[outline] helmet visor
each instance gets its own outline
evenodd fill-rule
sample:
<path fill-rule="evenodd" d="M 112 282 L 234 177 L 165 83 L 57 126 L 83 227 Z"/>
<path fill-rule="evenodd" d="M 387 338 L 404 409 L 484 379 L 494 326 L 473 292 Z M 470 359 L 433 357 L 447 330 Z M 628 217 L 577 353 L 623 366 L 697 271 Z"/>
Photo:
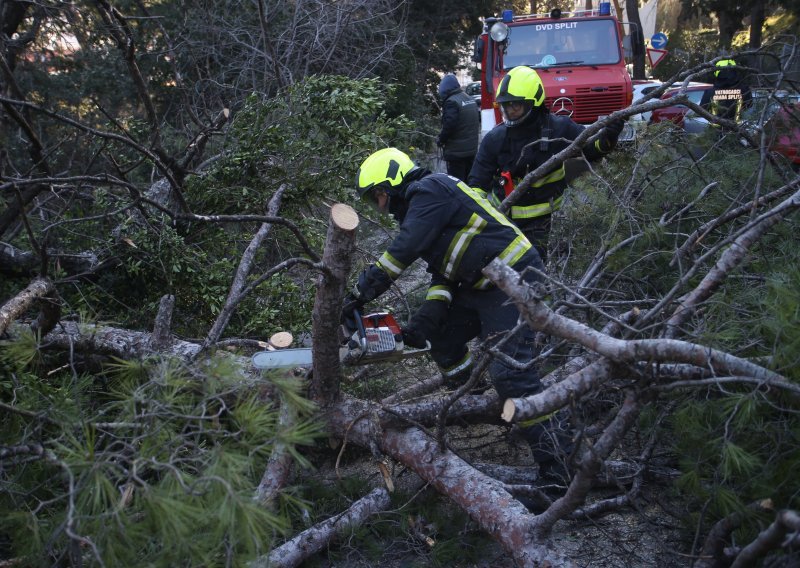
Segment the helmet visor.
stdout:
<path fill-rule="evenodd" d="M 381 213 L 386 213 L 388 210 L 388 206 L 389 196 L 387 190 L 390 186 L 386 183 L 382 183 L 373 186 L 362 192 L 361 197 L 362 201 L 366 202 Z"/>
<path fill-rule="evenodd" d="M 523 100 L 525 101 L 508 101 L 500 103 L 501 112 L 505 121 L 509 124 L 517 124 L 529 114 L 533 107 L 532 101 Z"/>

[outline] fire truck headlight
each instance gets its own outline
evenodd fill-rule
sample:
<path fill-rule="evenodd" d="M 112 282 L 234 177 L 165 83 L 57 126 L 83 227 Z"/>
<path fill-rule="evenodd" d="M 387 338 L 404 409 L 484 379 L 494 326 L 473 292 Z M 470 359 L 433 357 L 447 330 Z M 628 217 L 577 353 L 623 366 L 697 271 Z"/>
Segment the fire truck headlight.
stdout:
<path fill-rule="evenodd" d="M 493 41 L 497 42 L 501 42 L 505 41 L 508 37 L 509 33 L 509 27 L 505 23 L 501 22 L 497 22 L 492 25 L 489 33 Z"/>

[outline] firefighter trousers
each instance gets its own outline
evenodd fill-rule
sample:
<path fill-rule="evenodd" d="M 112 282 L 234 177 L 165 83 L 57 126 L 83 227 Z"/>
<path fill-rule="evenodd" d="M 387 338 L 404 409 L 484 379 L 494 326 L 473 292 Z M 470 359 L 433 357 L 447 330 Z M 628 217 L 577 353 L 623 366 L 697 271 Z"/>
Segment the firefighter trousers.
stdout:
<path fill-rule="evenodd" d="M 462 286 L 455 294 L 444 325 L 430 337 L 432 357 L 448 379 L 466 381 L 471 371 L 471 362 L 467 342 L 477 337 L 494 346 L 515 327 L 520 317 L 518 309 L 503 291 L 495 287 L 485 290 L 466 289 Z M 535 355 L 534 332 L 526 325 L 506 341 L 499 350 L 517 364 L 511 364 L 496 357 L 489 364 L 489 376 L 501 399 L 531 395 L 541 390 L 538 369 L 530 364 Z M 541 278 L 530 271 L 523 270 L 530 265 L 542 271 L 544 267 L 537 253 L 533 249 L 514 265 L 514 269 L 521 273 L 527 282 L 537 281 Z"/>

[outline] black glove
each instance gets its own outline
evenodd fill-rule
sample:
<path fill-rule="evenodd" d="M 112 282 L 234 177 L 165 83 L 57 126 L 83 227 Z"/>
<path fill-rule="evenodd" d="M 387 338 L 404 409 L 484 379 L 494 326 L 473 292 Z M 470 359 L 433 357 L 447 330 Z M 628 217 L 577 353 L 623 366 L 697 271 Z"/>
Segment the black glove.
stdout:
<path fill-rule="evenodd" d="M 411 326 L 408 326 L 401 329 L 404 344 L 410 347 L 420 349 L 425 348 L 427 344 L 425 336 L 419 329 Z"/>
<path fill-rule="evenodd" d="M 349 332 L 354 332 L 357 328 L 357 321 L 355 312 L 363 310 L 364 303 L 362 300 L 351 293 L 346 296 L 343 303 L 341 318 L 341 322 Z"/>
<path fill-rule="evenodd" d="M 429 338 L 439 332 L 446 320 L 449 308 L 449 303 L 441 300 L 426 300 L 420 307 L 410 320 L 408 327 L 418 330 L 424 338 Z"/>
<path fill-rule="evenodd" d="M 356 287 L 357 295 L 355 292 L 353 296 L 358 298 L 364 304 L 370 302 L 378 297 L 391 286 L 392 281 L 388 274 L 383 270 L 372 264 L 360 274 L 358 278 Z"/>
<path fill-rule="evenodd" d="M 436 141 L 436 143 L 437 147 L 441 147 L 440 148 L 444 146 L 444 142 L 442 141 L 440 137 L 437 136 Z"/>
<path fill-rule="evenodd" d="M 609 150 L 615 146 L 620 134 L 624 130 L 625 120 L 617 117 L 607 124 L 601 132 L 601 138 L 604 148 L 608 148 Z"/>

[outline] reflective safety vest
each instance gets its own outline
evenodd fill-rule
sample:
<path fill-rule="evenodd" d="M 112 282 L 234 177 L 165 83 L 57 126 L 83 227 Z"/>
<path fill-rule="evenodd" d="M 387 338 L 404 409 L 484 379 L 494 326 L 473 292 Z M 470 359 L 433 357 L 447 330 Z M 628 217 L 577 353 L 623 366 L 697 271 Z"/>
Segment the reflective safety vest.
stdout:
<path fill-rule="evenodd" d="M 375 266 L 385 271 L 393 281 L 419 256 L 428 262 L 429 270 L 438 274 L 443 281 L 466 284 L 476 289 L 487 289 L 493 284 L 481 274 L 482 268 L 492 260 L 498 258 L 511 267 L 533 246 L 516 226 L 486 199 L 484 192 L 471 188 L 464 182 L 443 174 L 433 174 L 414 184 L 407 191 L 407 198 L 410 202 L 409 210 L 401 226 L 401 233 L 392 245 L 379 259 Z M 418 254 L 408 261 L 409 252 L 419 248 L 428 239 L 430 232 L 439 237 L 425 250 L 418 250 Z M 439 299 L 446 299 L 446 285 L 431 288 L 433 296 L 439 295 Z M 433 187 L 430 182 L 447 181 L 451 188 L 450 195 L 441 188 Z M 417 228 L 422 229 L 421 216 L 429 221 L 424 230 L 429 234 L 416 236 Z M 437 202 L 435 210 L 431 210 L 427 202 L 435 196 L 430 205 Z M 437 229 L 437 216 L 446 224 Z M 421 212 L 417 212 L 416 204 L 421 203 Z"/>

